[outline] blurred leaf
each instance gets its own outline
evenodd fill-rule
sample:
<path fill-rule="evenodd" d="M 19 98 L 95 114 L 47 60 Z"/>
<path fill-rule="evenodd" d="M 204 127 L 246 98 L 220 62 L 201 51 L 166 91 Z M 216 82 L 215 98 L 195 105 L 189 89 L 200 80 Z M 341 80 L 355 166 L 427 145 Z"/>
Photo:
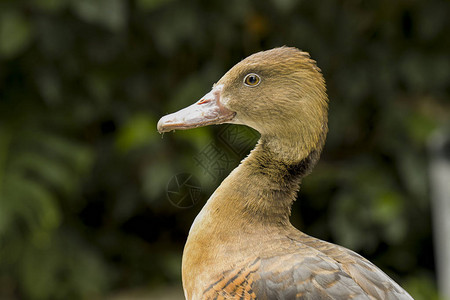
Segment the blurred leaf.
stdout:
<path fill-rule="evenodd" d="M 13 133 L 11 129 L 7 125 L 1 124 L 0 129 L 0 191 L 2 190 L 4 178 L 6 167 L 8 156 L 10 150 L 11 142 L 13 137 Z"/>
<path fill-rule="evenodd" d="M 6 134 L 1 134 L 0 140 L 4 142 L 0 147 L 0 153 L 9 158 L 1 166 L 1 170 L 9 175 L 3 179 L 0 188 L 0 202 L 1 206 L 0 221 L 0 241 L 7 237 L 9 241 L 0 251 L 10 254 L 0 256 L 0 266 L 14 262 L 18 264 L 25 262 L 29 264 L 22 275 L 23 293 L 29 295 L 33 299 L 50 299 L 62 290 L 55 288 L 55 280 L 50 280 L 49 276 L 59 276 L 60 272 L 55 272 L 50 269 L 61 267 L 61 262 L 55 261 L 53 254 L 47 254 L 43 257 L 36 258 L 39 252 L 52 251 L 55 236 L 61 228 L 62 217 L 62 211 L 58 204 L 58 199 L 60 195 L 68 196 L 73 194 L 81 172 L 85 172 L 90 161 L 90 153 L 82 146 L 41 130 L 34 128 L 34 134 L 30 136 L 28 131 L 17 127 L 13 132 L 8 143 Z M 69 273 L 65 280 L 69 285 L 76 286 L 75 281 L 80 280 Z M 28 251 L 28 258 L 20 258 L 21 251 Z M 46 265 L 34 269 L 36 263 Z M 51 273 L 43 275 L 47 270 Z M 77 263 L 83 264 L 81 260 Z"/>
<path fill-rule="evenodd" d="M 401 59 L 400 66 L 400 70 L 404 80 L 410 89 L 417 91 L 423 91 L 427 84 L 427 69 L 429 66 L 427 59 L 425 58 L 419 53 L 415 51 L 409 51 L 404 54 Z"/>
<path fill-rule="evenodd" d="M 391 190 L 389 190 L 381 194 L 377 199 L 374 204 L 373 212 L 374 220 L 383 226 L 383 236 L 388 244 L 393 245 L 400 243 L 404 238 L 407 232 L 407 226 L 404 220 L 402 213 L 404 210 L 403 205 L 404 201 L 399 194 Z"/>
<path fill-rule="evenodd" d="M 116 31 L 124 28 L 127 16 L 127 8 L 124 1 L 120 0 L 98 0 L 94 1 L 86 0 L 71 0 L 72 6 L 77 14 L 84 20 L 88 22 L 96 23 L 105 26 L 111 30 Z"/>
<path fill-rule="evenodd" d="M 333 200 L 334 204 L 333 217 L 332 221 L 333 225 L 331 229 L 338 243 L 356 251 L 363 249 L 370 252 L 374 250 L 377 240 L 377 238 L 373 231 L 370 208 L 367 202 L 368 199 L 358 197 L 350 192 L 343 192 L 334 199 Z M 368 234 L 369 231 L 373 234 Z"/>
<path fill-rule="evenodd" d="M 443 298 L 439 297 L 439 295 L 435 284 L 429 275 L 423 274 L 418 275 L 409 277 L 406 282 L 405 286 L 404 286 L 415 300 L 444 300 Z"/>
<path fill-rule="evenodd" d="M 146 114 L 140 113 L 130 118 L 126 124 L 121 128 L 117 136 L 116 145 L 118 149 L 124 152 L 127 152 L 132 150 L 149 144 L 155 141 L 159 134 L 157 132 L 156 127 L 156 123 L 152 117 Z"/>
<path fill-rule="evenodd" d="M 61 83 L 57 73 L 52 70 L 47 69 L 41 71 L 37 79 L 38 86 L 40 90 L 41 95 L 44 99 L 49 105 L 54 105 L 59 103 L 63 100 L 62 98 Z"/>
<path fill-rule="evenodd" d="M 34 153 L 25 153 L 15 160 L 13 168 L 18 168 L 23 174 L 29 173 L 29 174 L 37 176 L 49 184 L 55 187 L 62 188 L 66 192 L 70 192 L 73 187 L 72 177 L 70 171 L 63 165 L 56 161 Z"/>
<path fill-rule="evenodd" d="M 178 252 L 166 252 L 164 253 L 163 253 L 161 258 L 161 262 L 163 262 L 161 268 L 164 270 L 165 274 L 163 274 L 172 280 L 172 281 L 176 281 L 181 280 L 181 258 Z"/>
<path fill-rule="evenodd" d="M 143 190 L 144 194 L 148 197 L 149 203 L 156 205 L 157 203 L 156 199 L 164 199 L 164 201 L 169 201 L 166 199 L 167 195 L 167 187 L 169 182 L 173 176 L 178 175 L 175 173 L 163 163 L 155 161 L 151 166 L 144 171 L 143 178 Z"/>
<path fill-rule="evenodd" d="M 105 267 L 100 261 L 96 254 L 78 240 L 73 238 L 69 235 L 65 235 L 60 234 L 56 240 L 55 238 L 47 249 L 36 249 L 31 246 L 26 247 L 24 253 L 20 271 L 23 275 L 24 280 L 22 285 L 27 296 L 31 299 L 42 299 L 89 298 L 94 298 L 99 296 L 104 290 L 109 280 L 109 276 Z"/>
<path fill-rule="evenodd" d="M 296 4 L 298 4 L 298 1 L 292 0 L 280 0 L 278 1 L 274 0 L 273 3 L 281 12 L 286 13 L 292 11 Z"/>
<path fill-rule="evenodd" d="M 385 223 L 389 223 L 393 219 L 398 217 L 402 209 L 402 203 L 401 199 L 398 194 L 391 191 L 387 191 L 387 192 L 381 195 L 377 200 L 374 206 L 374 214 L 375 218 L 381 222 Z"/>
<path fill-rule="evenodd" d="M 429 5 L 425 5 L 422 9 L 419 10 L 420 25 L 417 29 L 422 38 L 429 40 L 436 37 L 442 30 L 446 25 L 445 23 L 446 19 L 446 12 L 448 12 L 448 3 L 437 1 L 435 1 Z"/>
<path fill-rule="evenodd" d="M 407 127 L 411 136 L 418 145 L 422 145 L 426 143 L 427 140 L 431 134 L 436 128 L 436 121 L 425 115 L 419 112 L 414 112 L 408 116 L 407 122 Z"/>
<path fill-rule="evenodd" d="M 393 187 L 391 182 L 387 176 L 385 169 L 369 164 L 366 157 L 366 161 L 362 160 L 359 163 L 358 168 L 352 169 L 353 172 L 342 172 L 343 185 L 345 186 L 333 201 L 333 232 L 338 242 L 354 250 L 358 250 L 363 249 L 369 252 L 373 251 L 378 240 L 381 240 L 391 245 L 397 244 L 402 242 L 406 236 L 407 232 L 407 226 L 405 222 L 403 213 L 404 209 L 405 201 L 401 194 Z"/>
<path fill-rule="evenodd" d="M 64 8 L 66 5 L 68 1 L 69 0 L 33 0 L 33 1 L 36 6 L 49 12 L 56 12 Z"/>
<path fill-rule="evenodd" d="M 427 199 L 428 183 L 426 178 L 427 174 L 423 171 L 427 168 L 426 167 L 424 158 L 417 157 L 412 150 L 408 152 L 402 153 L 398 159 L 398 169 L 401 175 L 401 178 L 404 184 L 406 189 L 409 191 L 410 195 L 416 199 L 415 204 L 425 210 L 430 204 Z"/>
<path fill-rule="evenodd" d="M 88 76 L 87 81 L 87 85 L 92 96 L 92 98 L 96 99 L 96 100 L 101 103 L 105 103 L 110 100 L 111 94 L 111 90 L 110 83 L 106 75 L 107 74 L 99 74 L 95 73 Z M 103 53 L 100 55 L 105 55 L 105 51 L 100 51 Z"/>
<path fill-rule="evenodd" d="M 187 41 L 191 43 L 195 42 L 198 37 L 202 35 L 202 32 L 197 30 L 201 21 L 196 15 L 196 12 L 194 8 L 190 6 L 184 6 L 183 9 L 167 10 L 158 15 L 160 26 L 152 28 L 152 33 L 154 36 L 155 45 L 160 49 L 161 53 L 172 54 L 176 51 L 178 45 L 182 44 Z M 181 1 L 176 5 L 181 5 Z M 172 20 L 177 20 L 177 22 L 173 22 Z"/>
<path fill-rule="evenodd" d="M 178 84 L 177 89 L 173 91 L 173 96 L 171 100 L 168 104 L 171 111 L 175 111 L 185 107 L 196 102 L 207 93 L 208 93 L 211 88 L 202 76 L 197 75 L 193 75 L 186 78 Z"/>
<path fill-rule="evenodd" d="M 0 12 L 0 56 L 7 57 L 11 57 L 15 56 L 25 49 L 31 41 L 33 31 L 31 26 L 28 20 L 23 16 L 17 12 L 8 10 Z"/>
<path fill-rule="evenodd" d="M 176 138 L 182 140 L 184 142 L 195 147 L 197 152 L 198 153 L 208 145 L 214 137 L 210 130 L 208 130 L 205 128 L 197 128 L 193 130 L 181 131 L 176 131 L 176 137 L 174 135 L 174 133 L 166 133 L 162 136 L 163 140 L 165 137 L 169 138 L 169 134 L 171 139 Z"/>
<path fill-rule="evenodd" d="M 35 133 L 33 138 L 30 137 L 29 140 L 39 144 L 42 149 L 57 160 L 62 160 L 65 166 L 73 172 L 76 173 L 83 173 L 89 170 L 92 163 L 92 152 L 88 147 L 73 140 L 53 134 L 45 133 Z M 41 141 L 45 141 L 45 143 L 38 143 Z"/>
<path fill-rule="evenodd" d="M 170 2 L 174 1 L 175 0 L 137 0 L 137 4 L 140 9 L 144 11 L 151 11 L 156 9 Z"/>
<path fill-rule="evenodd" d="M 30 231 L 31 243 L 35 246 L 40 247 L 44 247 L 49 243 L 48 238 L 60 224 L 61 216 L 59 209 L 56 204 L 56 199 L 46 188 L 18 174 L 11 174 L 6 181 L 7 185 L 2 194 L 9 206 L 8 214 L 11 216 L 10 221 L 23 222 L 28 225 L 28 230 Z"/>

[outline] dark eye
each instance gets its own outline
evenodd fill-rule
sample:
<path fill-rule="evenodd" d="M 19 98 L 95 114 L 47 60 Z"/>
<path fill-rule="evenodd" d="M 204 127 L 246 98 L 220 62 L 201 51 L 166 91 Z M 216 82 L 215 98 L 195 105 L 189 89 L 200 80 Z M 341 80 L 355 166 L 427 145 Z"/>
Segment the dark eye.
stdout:
<path fill-rule="evenodd" d="M 257 86 L 260 82 L 261 81 L 260 76 L 254 73 L 251 73 L 247 75 L 246 76 L 244 79 L 244 84 L 251 87 Z"/>

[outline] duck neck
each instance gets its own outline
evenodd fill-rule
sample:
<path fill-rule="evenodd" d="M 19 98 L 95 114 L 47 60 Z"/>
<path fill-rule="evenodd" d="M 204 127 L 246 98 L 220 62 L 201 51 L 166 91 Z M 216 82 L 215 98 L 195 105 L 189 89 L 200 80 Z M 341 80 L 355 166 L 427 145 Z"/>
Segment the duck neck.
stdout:
<path fill-rule="evenodd" d="M 213 203 L 219 206 L 214 211 L 226 213 L 231 221 L 242 226 L 240 220 L 244 220 L 246 226 L 253 223 L 257 224 L 288 225 L 291 208 L 292 204 L 296 197 L 302 178 L 308 174 L 318 159 L 322 147 L 305 150 L 303 145 L 297 145 L 295 141 L 283 140 L 262 136 L 256 147 L 244 161 L 223 182 L 211 199 Z M 290 149 L 292 152 L 283 152 L 282 149 Z"/>

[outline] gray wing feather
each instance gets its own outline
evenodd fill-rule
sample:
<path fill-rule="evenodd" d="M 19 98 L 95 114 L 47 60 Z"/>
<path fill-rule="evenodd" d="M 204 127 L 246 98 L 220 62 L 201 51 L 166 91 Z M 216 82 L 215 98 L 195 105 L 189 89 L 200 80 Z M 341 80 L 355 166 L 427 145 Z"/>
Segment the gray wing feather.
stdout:
<path fill-rule="evenodd" d="M 362 299 L 370 299 L 361 287 L 353 281 L 351 277 L 339 268 L 338 264 L 334 264 L 319 256 L 313 257 L 301 257 L 298 255 L 288 255 L 282 258 L 278 257 L 262 260 L 259 274 L 262 279 L 255 281 L 253 288 L 258 299 Z M 293 260 L 298 261 L 295 265 L 291 264 Z"/>
<path fill-rule="evenodd" d="M 253 289 L 258 299 L 315 299 L 404 299 L 412 299 L 412 297 L 382 271 L 364 258 L 350 250 L 311 237 L 301 238 L 301 242 L 293 241 L 297 250 L 292 253 L 262 259 L 258 273 L 260 278 L 254 282 Z"/>

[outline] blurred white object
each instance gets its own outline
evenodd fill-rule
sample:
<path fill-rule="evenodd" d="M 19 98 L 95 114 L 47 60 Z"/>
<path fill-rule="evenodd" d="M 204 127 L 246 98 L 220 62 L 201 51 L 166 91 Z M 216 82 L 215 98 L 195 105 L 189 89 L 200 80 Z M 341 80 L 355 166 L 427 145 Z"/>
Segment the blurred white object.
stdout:
<path fill-rule="evenodd" d="M 434 234 L 434 239 L 436 259 L 436 263 L 439 291 L 444 298 L 450 299 L 450 132 L 446 132 L 440 130 L 431 136 L 429 141 L 430 159 L 430 185 L 432 201 L 432 207 Z"/>

